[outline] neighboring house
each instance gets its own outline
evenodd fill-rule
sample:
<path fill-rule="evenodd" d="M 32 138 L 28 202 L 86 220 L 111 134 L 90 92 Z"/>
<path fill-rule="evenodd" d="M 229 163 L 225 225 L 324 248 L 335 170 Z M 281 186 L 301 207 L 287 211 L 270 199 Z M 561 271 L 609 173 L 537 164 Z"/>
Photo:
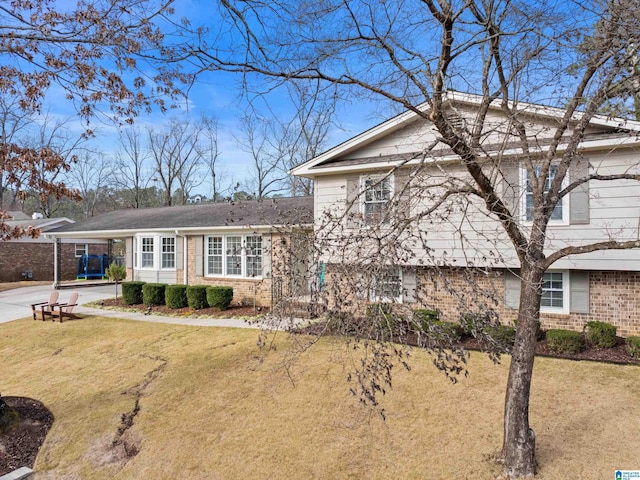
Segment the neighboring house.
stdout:
<path fill-rule="evenodd" d="M 443 201 L 440 217 L 425 213 L 437 198 L 437 182 L 462 182 L 470 177 L 457 156 L 439 141 L 432 124 L 413 112 L 405 112 L 361 134 L 294 168 L 292 174 L 314 179 L 315 240 L 325 252 L 323 271 L 326 284 L 343 280 L 330 274 L 340 266 L 377 261 L 367 257 L 367 248 L 379 248 L 383 241 L 388 256 L 375 253 L 379 258 L 397 258 L 378 277 L 362 283 L 369 290 L 352 292 L 373 302 L 392 300 L 415 308 L 435 308 L 445 320 L 459 320 L 464 301 L 495 310 L 504 324 L 516 319 L 520 286 L 517 257 L 500 224 L 473 200 L 454 198 Z M 582 329 L 585 321 L 598 320 L 614 323 L 621 335 L 640 335 L 640 249 L 602 251 L 567 257 L 557 262 L 544 278 L 541 313 L 543 327 Z M 572 191 L 553 212 L 546 243 L 550 251 L 566 245 L 612 240 L 635 240 L 639 237 L 640 187 L 637 182 L 619 180 L 604 182 L 592 181 Z M 601 116 L 593 119 L 581 144 L 581 157 L 571 167 L 568 179 L 580 179 L 590 173 L 640 173 L 640 123 Z M 500 162 L 491 162 L 492 174 L 504 201 L 525 227 L 531 216 L 526 170 L 519 161 L 517 139 L 509 139 L 510 124 L 498 108 L 490 109 L 485 147 L 490 156 L 500 155 Z M 533 105 L 527 105 L 527 129 L 535 134 L 538 150 L 544 151 L 557 119 L 563 116 L 563 110 Z M 456 122 L 474 118 L 478 96 L 454 93 L 450 98 Z M 412 225 L 401 237 L 385 231 L 385 222 L 393 217 Z M 342 241 L 343 250 L 335 246 Z M 428 110 L 427 104 L 417 108 Z"/>
<path fill-rule="evenodd" d="M 4 222 L 10 226 L 26 228 L 30 226 L 39 229 L 41 233 L 38 237 L 32 238 L 25 236 L 7 241 L 0 242 L 0 282 L 10 282 L 23 280 L 54 281 L 54 257 L 58 255 L 60 278 L 64 280 L 71 280 L 76 278 L 79 257 L 84 254 L 95 254 L 100 255 L 107 253 L 108 245 L 104 240 L 95 241 L 84 238 L 60 241 L 58 251 L 54 251 L 54 242 L 45 235 L 47 231 L 66 225 L 74 224 L 69 218 L 41 218 L 35 214 L 33 219 L 21 212 L 8 212 L 11 219 Z"/>
<path fill-rule="evenodd" d="M 296 282 L 291 277 L 291 271 L 307 270 L 291 263 L 308 263 L 311 252 L 307 250 L 313 222 L 313 200 L 309 196 L 272 200 L 225 203 L 208 203 L 180 206 L 114 211 L 57 229 L 49 234 L 61 241 L 82 237 L 125 241 L 127 279 L 157 283 L 199 285 L 223 285 L 234 287 L 234 302 L 269 306 L 282 295 L 307 294 L 309 282 Z M 303 256 L 294 251 L 301 248 L 305 250 Z"/>

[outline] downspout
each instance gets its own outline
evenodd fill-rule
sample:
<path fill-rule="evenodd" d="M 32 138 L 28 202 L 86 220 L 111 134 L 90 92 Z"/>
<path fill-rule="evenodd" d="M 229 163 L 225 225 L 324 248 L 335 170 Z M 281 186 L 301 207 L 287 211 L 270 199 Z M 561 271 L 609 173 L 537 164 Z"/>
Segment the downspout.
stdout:
<path fill-rule="evenodd" d="M 175 235 L 183 238 L 183 284 L 188 286 L 188 279 L 187 260 L 188 256 L 187 241 L 187 236 L 180 234 L 178 229 L 175 230 Z"/>
<path fill-rule="evenodd" d="M 58 245 L 60 241 L 59 239 L 52 235 L 46 235 L 46 238 L 50 238 L 53 242 L 54 254 L 54 261 L 53 282 L 52 286 L 54 289 L 58 289 L 59 283 L 59 258 Z"/>

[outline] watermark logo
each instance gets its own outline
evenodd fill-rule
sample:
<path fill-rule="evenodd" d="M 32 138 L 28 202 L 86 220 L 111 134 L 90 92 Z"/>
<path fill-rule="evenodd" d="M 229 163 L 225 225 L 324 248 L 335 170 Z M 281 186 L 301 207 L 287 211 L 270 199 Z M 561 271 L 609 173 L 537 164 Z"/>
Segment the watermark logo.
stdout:
<path fill-rule="evenodd" d="M 640 470 L 617 470 L 615 473 L 615 480 L 640 480 Z"/>

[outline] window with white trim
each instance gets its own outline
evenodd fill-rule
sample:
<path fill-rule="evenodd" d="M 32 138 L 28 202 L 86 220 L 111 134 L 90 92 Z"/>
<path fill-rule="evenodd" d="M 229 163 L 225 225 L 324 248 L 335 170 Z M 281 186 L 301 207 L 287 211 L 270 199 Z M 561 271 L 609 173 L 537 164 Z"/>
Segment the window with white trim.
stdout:
<path fill-rule="evenodd" d="M 533 211 L 534 205 L 533 190 L 528 171 L 525 167 L 523 170 L 523 175 L 525 187 L 524 204 L 523 208 L 524 212 L 524 220 L 528 222 L 533 221 Z M 566 197 L 565 197 L 559 201 L 552 212 L 550 220 L 553 222 L 565 222 L 565 213 L 568 209 L 564 205 Z M 551 165 L 549 168 L 549 172 L 544 182 L 543 191 L 546 196 L 557 173 L 557 165 Z M 537 178 L 539 177 L 541 169 L 539 165 L 534 167 L 534 172 Z"/>
<path fill-rule="evenodd" d="M 220 236 L 208 237 L 207 250 L 207 272 L 211 275 L 223 275 L 223 237 Z"/>
<path fill-rule="evenodd" d="M 374 279 L 372 287 L 371 298 L 372 301 L 383 302 L 402 302 L 402 272 L 400 268 L 389 268 Z"/>
<path fill-rule="evenodd" d="M 82 256 L 83 255 L 88 255 L 88 244 L 75 244 L 75 257 L 78 258 Z"/>
<path fill-rule="evenodd" d="M 154 237 L 141 237 L 141 261 L 140 268 L 148 268 L 152 269 L 154 266 Z"/>
<path fill-rule="evenodd" d="M 542 282 L 541 311 L 563 313 L 568 312 L 569 302 L 569 277 L 568 272 L 562 271 L 550 271 L 544 273 Z"/>
<path fill-rule="evenodd" d="M 175 237 L 161 237 L 161 269 L 175 269 L 175 254 L 176 248 Z"/>
<path fill-rule="evenodd" d="M 378 223 L 387 211 L 389 202 L 391 201 L 393 193 L 392 181 L 390 176 L 368 176 L 362 178 L 362 189 L 364 192 L 362 203 L 362 213 L 365 223 Z"/>
<path fill-rule="evenodd" d="M 207 237 L 205 246 L 206 262 L 206 275 L 211 276 L 236 277 L 253 278 L 262 276 L 264 263 L 263 256 L 263 238 L 259 235 L 219 235 Z"/>

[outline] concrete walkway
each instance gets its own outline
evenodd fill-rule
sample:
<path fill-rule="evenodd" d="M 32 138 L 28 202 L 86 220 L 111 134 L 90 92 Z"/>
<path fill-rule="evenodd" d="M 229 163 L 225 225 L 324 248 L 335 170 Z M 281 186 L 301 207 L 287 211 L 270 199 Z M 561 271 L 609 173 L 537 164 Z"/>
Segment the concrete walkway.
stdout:
<path fill-rule="evenodd" d="M 88 287 L 68 288 L 60 291 L 59 301 L 64 303 L 75 290 L 79 293 L 79 306 L 73 311 L 82 314 L 127 319 L 151 322 L 198 326 L 209 326 L 243 328 L 261 328 L 265 324 L 258 322 L 250 322 L 240 319 L 203 318 L 176 317 L 153 315 L 147 315 L 135 312 L 125 312 L 85 307 L 84 304 L 107 298 L 115 297 L 115 288 L 112 284 Z M 24 287 L 0 292 L 0 323 L 31 317 L 32 313 L 30 304 L 47 301 L 52 290 L 51 286 L 40 286 Z"/>

